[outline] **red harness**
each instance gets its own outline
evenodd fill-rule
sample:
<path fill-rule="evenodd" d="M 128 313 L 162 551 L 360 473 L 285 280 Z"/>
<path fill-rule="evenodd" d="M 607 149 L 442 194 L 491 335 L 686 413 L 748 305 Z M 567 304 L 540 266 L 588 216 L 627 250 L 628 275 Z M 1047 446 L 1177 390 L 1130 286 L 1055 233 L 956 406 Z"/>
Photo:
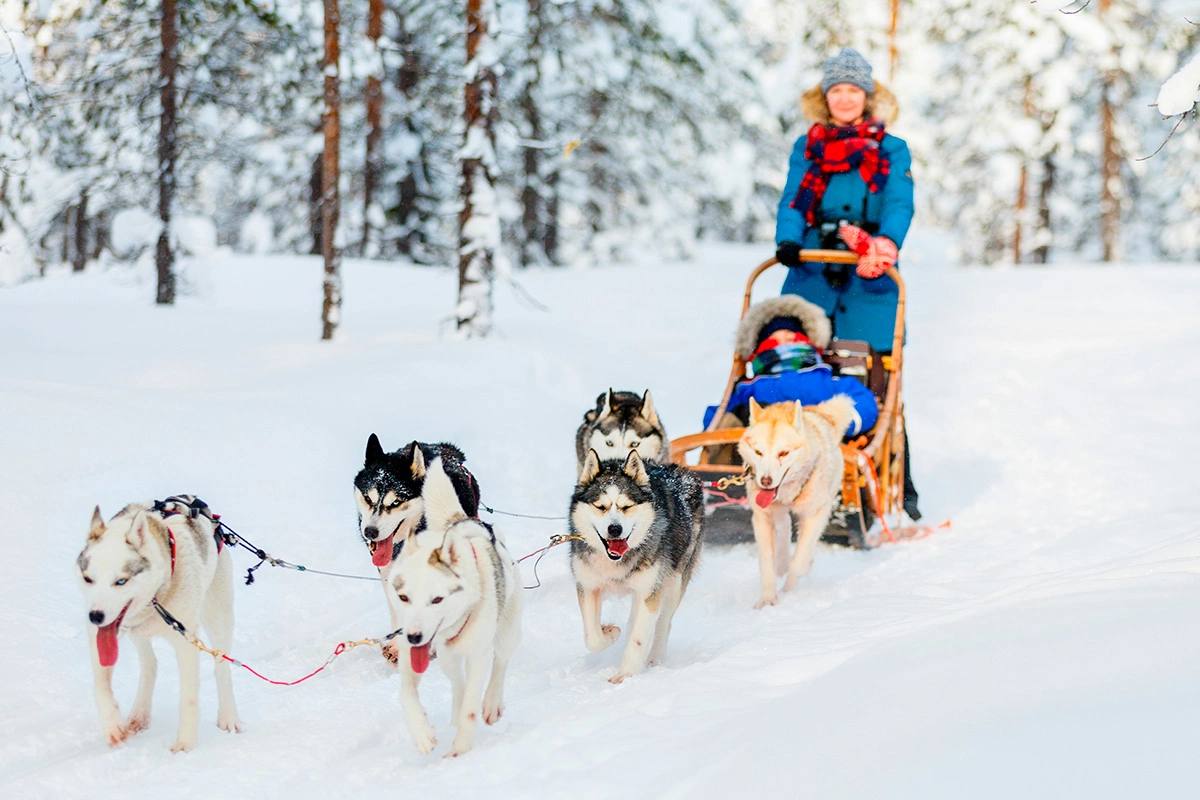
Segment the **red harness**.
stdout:
<path fill-rule="evenodd" d="M 171 563 L 171 575 L 173 575 L 175 571 L 176 555 L 176 545 L 175 538 L 171 529 L 167 527 L 170 551 Z"/>

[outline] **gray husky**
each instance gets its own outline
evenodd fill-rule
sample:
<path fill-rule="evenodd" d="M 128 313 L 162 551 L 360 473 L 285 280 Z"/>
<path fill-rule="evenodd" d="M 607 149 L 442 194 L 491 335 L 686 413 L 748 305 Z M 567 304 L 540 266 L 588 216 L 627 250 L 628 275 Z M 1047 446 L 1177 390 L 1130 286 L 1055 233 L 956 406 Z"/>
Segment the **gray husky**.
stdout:
<path fill-rule="evenodd" d="M 610 390 L 598 396 L 595 407 L 586 412 L 582 423 L 577 430 L 576 437 L 577 468 L 581 473 L 589 450 L 594 450 L 601 460 L 625 459 L 630 451 L 636 450 L 643 460 L 664 463 L 669 460 L 669 443 L 664 426 L 658 416 L 649 389 L 641 396 L 633 392 Z"/>
<path fill-rule="evenodd" d="M 210 514 L 193 512 L 208 507 L 188 494 L 154 504 L 129 504 L 105 524 L 98 506 L 94 512 L 86 545 L 77 562 L 86 604 L 96 703 L 106 739 L 113 746 L 149 725 L 157 661 L 150 642 L 151 637 L 163 637 L 176 649 L 181 685 L 179 730 L 172 752 L 192 750 L 198 738 L 199 651 L 163 620 L 151 603 L 157 602 L 193 633 L 203 624 L 214 648 L 223 651 L 230 649 L 233 626 L 232 564 L 229 550 L 223 550 Z M 112 671 L 118 657 L 118 635 L 128 633 L 137 650 L 141 668 L 138 690 L 129 717 L 123 721 L 112 689 Z M 218 659 L 214 668 L 218 698 L 217 726 L 230 732 L 239 730 L 229 663 Z"/>
<path fill-rule="evenodd" d="M 581 538 L 572 540 L 570 561 L 583 620 L 586 647 L 600 652 L 618 639 L 621 630 L 615 625 L 601 625 L 601 602 L 606 593 L 633 593 L 633 597 L 629 639 L 618 673 L 609 680 L 615 684 L 643 670 L 648 660 L 655 663 L 663 658 L 674 614 L 695 569 L 700 550 L 703 497 L 700 481 L 689 471 L 677 465 L 645 462 L 635 449 L 623 460 L 601 460 L 593 449 L 587 455 L 571 504 L 569 516 L 570 533 Z"/>

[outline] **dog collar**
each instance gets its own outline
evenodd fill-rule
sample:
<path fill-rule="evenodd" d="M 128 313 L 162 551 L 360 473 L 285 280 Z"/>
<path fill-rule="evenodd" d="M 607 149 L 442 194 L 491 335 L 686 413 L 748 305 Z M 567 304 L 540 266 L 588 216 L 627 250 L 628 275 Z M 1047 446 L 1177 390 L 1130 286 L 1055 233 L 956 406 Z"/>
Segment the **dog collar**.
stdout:
<path fill-rule="evenodd" d="M 463 632 L 469 623 L 471 617 L 471 613 L 468 613 L 467 617 L 457 633 L 447 639 L 446 644 L 449 645 L 453 643 Z"/>

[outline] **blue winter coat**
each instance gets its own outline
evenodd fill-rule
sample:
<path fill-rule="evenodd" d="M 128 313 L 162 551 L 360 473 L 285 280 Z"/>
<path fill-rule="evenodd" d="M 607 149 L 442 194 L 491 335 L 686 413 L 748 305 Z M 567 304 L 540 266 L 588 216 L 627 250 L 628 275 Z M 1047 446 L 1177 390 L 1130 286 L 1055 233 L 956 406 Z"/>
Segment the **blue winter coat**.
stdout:
<path fill-rule="evenodd" d="M 872 428 L 878 417 L 878 406 L 874 394 L 862 383 L 855 378 L 833 376 L 830 365 L 822 363 L 807 369 L 759 376 L 737 383 L 731 395 L 728 406 L 729 411 L 748 404 L 752 397 L 762 406 L 783 402 L 800 401 L 802 405 L 815 405 L 830 399 L 837 394 L 846 394 L 852 399 L 860 419 L 852 422 L 845 438 L 851 438 Z M 717 406 L 708 406 L 705 413 L 703 424 L 706 430 L 716 411 Z"/>
<path fill-rule="evenodd" d="M 823 308 L 831 320 L 835 338 L 868 341 L 875 350 L 886 353 L 892 350 L 898 292 L 895 282 L 886 276 L 869 280 L 860 278 L 850 266 L 847 280 L 841 288 L 832 288 L 823 275 L 824 263 L 802 263 L 799 267 L 790 269 L 781 293 L 799 295 Z M 889 237 L 899 248 L 903 246 L 914 213 L 911 159 L 907 144 L 901 139 L 886 133 L 880 144 L 881 155 L 890 162 L 889 176 L 882 192 L 871 193 L 856 170 L 830 175 L 818 218 L 861 220 L 865 202 L 866 222 L 879 224 L 876 235 Z M 788 241 L 799 243 L 805 249 L 820 248 L 820 229 L 808 226 L 803 214 L 789 206 L 810 163 L 805 156 L 806 134 L 796 141 L 790 160 L 788 176 L 777 213 L 776 244 Z"/>

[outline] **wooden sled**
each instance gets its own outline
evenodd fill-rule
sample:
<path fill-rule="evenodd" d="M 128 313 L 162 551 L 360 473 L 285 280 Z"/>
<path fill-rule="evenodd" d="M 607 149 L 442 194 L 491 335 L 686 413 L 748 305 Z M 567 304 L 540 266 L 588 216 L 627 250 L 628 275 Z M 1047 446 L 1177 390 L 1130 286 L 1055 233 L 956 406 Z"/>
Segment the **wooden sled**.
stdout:
<path fill-rule="evenodd" d="M 832 341 L 823 356 L 839 375 L 852 375 L 864 381 L 875 393 L 881 409 L 875 427 L 852 442 L 842 444 L 844 467 L 841 494 L 830 523 L 822 538 L 828 542 L 863 549 L 903 538 L 918 538 L 930 532 L 928 528 L 901 525 L 904 478 L 904 425 L 902 381 L 905 298 L 905 285 L 895 267 L 885 273 L 895 281 L 899 291 L 892 351 L 879 357 L 862 342 Z M 737 382 L 747 378 L 747 363 L 735 353 L 723 397 L 708 427 L 702 432 L 677 438 L 670 442 L 671 461 L 688 467 L 704 481 L 706 542 L 720 544 L 753 540 L 751 516 L 746 495 L 742 466 L 735 450 L 745 428 L 718 428 Z M 845 251 L 802 250 L 799 258 L 805 262 L 857 264 L 857 255 Z M 752 270 L 745 288 L 741 317 L 748 313 L 754 281 L 778 262 L 773 256 Z"/>

